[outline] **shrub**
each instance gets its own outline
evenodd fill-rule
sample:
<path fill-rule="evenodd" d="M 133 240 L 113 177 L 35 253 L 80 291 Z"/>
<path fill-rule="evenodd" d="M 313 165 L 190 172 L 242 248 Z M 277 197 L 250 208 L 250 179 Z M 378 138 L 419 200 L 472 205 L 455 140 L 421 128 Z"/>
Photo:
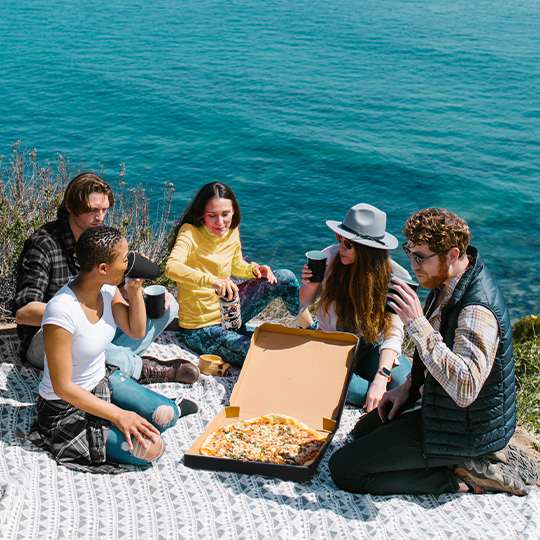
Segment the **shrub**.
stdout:
<path fill-rule="evenodd" d="M 518 336 L 514 343 L 514 352 L 517 393 L 517 422 L 537 436 L 540 436 L 540 336 L 535 327 L 538 320 L 534 315 L 523 319 L 514 324 L 514 330 Z M 524 335 L 532 337 L 525 341 Z M 534 447 L 540 451 L 538 444 Z"/>
<path fill-rule="evenodd" d="M 64 191 L 70 180 L 82 170 L 82 164 L 76 167 L 63 155 L 57 154 L 52 162 L 47 160 L 41 165 L 37 160 L 37 151 L 20 150 L 20 140 L 11 145 L 12 153 L 8 164 L 4 166 L 4 156 L 0 155 L 0 321 L 10 321 L 10 306 L 14 290 L 13 271 L 26 239 L 43 224 L 56 218 L 56 211 L 62 200 Z M 126 237 L 131 248 L 141 252 L 158 263 L 162 263 L 167 255 L 168 219 L 174 191 L 172 184 L 168 183 L 163 188 L 160 200 L 155 205 L 152 196 L 152 191 L 148 191 L 140 184 L 131 187 L 124 181 L 125 167 L 122 163 L 119 167 L 119 177 L 114 187 L 115 204 L 107 216 L 107 224 L 119 228 Z"/>

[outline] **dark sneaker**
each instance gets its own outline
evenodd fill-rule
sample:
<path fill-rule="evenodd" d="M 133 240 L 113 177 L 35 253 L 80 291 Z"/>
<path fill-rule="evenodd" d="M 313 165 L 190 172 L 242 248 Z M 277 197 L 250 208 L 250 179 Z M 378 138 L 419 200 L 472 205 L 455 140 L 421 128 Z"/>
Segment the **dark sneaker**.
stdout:
<path fill-rule="evenodd" d="M 523 482 L 527 485 L 535 485 L 538 480 L 538 473 L 535 461 L 524 451 L 512 445 L 508 445 L 500 451 L 486 455 L 491 463 L 503 463 L 518 474 Z"/>
<path fill-rule="evenodd" d="M 181 359 L 177 359 L 165 361 L 152 357 L 143 357 L 143 363 L 141 376 L 138 380 L 139 384 L 146 384 L 162 382 L 177 382 L 189 384 L 196 382 L 200 376 L 199 368 L 187 360 Z"/>
<path fill-rule="evenodd" d="M 176 398 L 175 402 L 179 409 L 180 413 L 180 417 L 184 417 L 194 413 L 198 412 L 198 405 L 194 402 L 188 399 L 184 398 Z"/>
<path fill-rule="evenodd" d="M 506 492 L 521 496 L 527 495 L 530 489 L 512 469 L 502 462 L 491 463 L 487 457 L 480 457 L 455 466 L 453 471 L 459 482 L 465 483 L 473 493 Z"/>

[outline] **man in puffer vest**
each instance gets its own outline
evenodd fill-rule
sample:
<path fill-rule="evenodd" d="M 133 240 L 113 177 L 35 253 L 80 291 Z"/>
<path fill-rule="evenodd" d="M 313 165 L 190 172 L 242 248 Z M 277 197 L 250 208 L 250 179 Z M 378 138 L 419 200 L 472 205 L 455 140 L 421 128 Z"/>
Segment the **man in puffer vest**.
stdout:
<path fill-rule="evenodd" d="M 430 290 L 424 311 L 415 292 L 401 280 L 394 278 L 389 302 L 403 322 L 415 345 L 412 370 L 407 381 L 397 388 L 384 394 L 377 409 L 362 417 L 354 428 L 353 435 L 356 440 L 337 451 L 331 458 L 329 464 L 331 475 L 337 486 L 350 492 L 378 494 L 432 494 L 466 492 L 478 493 L 502 491 L 525 496 L 538 477 L 535 463 L 523 452 L 508 444 L 515 429 L 515 381 L 513 363 L 512 331 L 506 304 L 497 284 L 476 249 L 470 246 L 470 229 L 465 221 L 447 210 L 427 208 L 409 217 L 403 232 L 407 240 L 402 247 L 411 260 L 411 267 L 421 285 Z"/>

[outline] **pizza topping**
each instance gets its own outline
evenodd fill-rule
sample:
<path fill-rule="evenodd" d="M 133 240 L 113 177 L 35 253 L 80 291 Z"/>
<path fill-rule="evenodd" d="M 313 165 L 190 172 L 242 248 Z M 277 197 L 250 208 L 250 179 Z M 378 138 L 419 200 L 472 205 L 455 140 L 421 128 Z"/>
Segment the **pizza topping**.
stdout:
<path fill-rule="evenodd" d="M 326 437 L 293 418 L 282 415 L 269 415 L 245 421 L 240 421 L 230 425 L 219 428 L 201 446 L 200 453 L 216 457 L 223 457 L 247 461 L 254 461 L 281 464 L 307 466 L 313 462 L 326 442 Z"/>

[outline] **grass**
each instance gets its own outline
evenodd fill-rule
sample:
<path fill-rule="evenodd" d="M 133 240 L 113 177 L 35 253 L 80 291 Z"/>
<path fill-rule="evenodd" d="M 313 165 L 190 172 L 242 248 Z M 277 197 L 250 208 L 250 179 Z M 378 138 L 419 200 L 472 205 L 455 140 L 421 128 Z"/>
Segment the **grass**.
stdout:
<path fill-rule="evenodd" d="M 517 391 L 517 415 L 518 423 L 538 439 L 540 438 L 540 347 L 539 318 L 533 315 L 522 319 L 514 325 L 515 332 L 514 339 L 515 348 L 514 353 Z M 540 452 L 540 443 L 536 442 L 533 447 Z"/>

